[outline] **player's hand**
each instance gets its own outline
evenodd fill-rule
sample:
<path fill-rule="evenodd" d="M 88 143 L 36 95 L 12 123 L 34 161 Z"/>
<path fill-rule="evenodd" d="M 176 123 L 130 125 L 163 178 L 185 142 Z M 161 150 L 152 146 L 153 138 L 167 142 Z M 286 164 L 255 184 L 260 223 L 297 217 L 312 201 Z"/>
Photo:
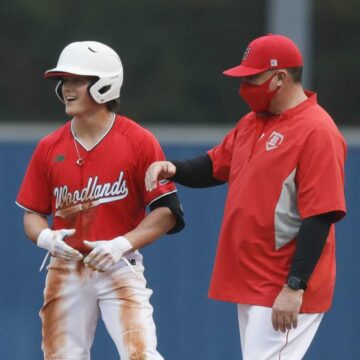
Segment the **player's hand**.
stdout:
<path fill-rule="evenodd" d="M 104 241 L 98 241 L 92 242 L 88 241 L 84 241 L 84 244 L 93 249 L 90 253 L 84 260 L 84 264 L 89 267 L 95 270 L 103 272 L 108 270 L 112 266 L 120 261 L 125 253 L 132 249 L 131 244 L 125 237 L 121 236 L 112 240 Z"/>
<path fill-rule="evenodd" d="M 161 180 L 170 178 L 175 175 L 176 171 L 176 168 L 174 164 L 168 161 L 158 161 L 151 164 L 146 172 L 145 181 L 146 190 L 150 192 L 150 191 L 154 190 L 157 186 L 157 182 Z"/>
<path fill-rule="evenodd" d="M 75 229 L 70 229 L 52 230 L 48 228 L 42 231 L 39 235 L 37 241 L 38 246 L 45 249 L 50 252 L 51 255 L 58 258 L 69 261 L 74 260 L 80 260 L 83 258 L 82 254 L 65 243 L 64 240 L 66 237 L 74 235 L 76 231 Z"/>
<path fill-rule="evenodd" d="M 272 324 L 275 331 L 279 330 L 284 333 L 292 328 L 296 329 L 298 322 L 298 317 L 299 313 L 302 303 L 304 290 L 293 290 L 285 285 L 275 300 L 274 304 L 272 308 Z"/>

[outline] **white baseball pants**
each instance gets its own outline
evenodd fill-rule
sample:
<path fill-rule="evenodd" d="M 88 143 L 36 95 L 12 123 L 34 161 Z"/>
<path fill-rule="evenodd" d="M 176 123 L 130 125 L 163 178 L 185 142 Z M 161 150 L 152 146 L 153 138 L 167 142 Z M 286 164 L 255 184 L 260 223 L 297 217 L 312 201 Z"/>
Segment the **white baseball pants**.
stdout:
<path fill-rule="evenodd" d="M 40 312 L 43 338 L 42 347 L 45 360 L 90 360 L 90 350 L 93 340 L 99 313 L 104 321 L 107 330 L 115 344 L 122 360 L 163 360 L 162 356 L 156 350 L 157 345 L 156 330 L 152 315 L 153 309 L 149 301 L 152 291 L 146 287 L 146 281 L 143 275 L 144 269 L 140 260 L 133 266 L 135 273 L 130 270 L 123 261 L 113 266 L 109 271 L 101 273 L 85 267 L 82 262 L 74 261 L 68 261 L 52 258 L 49 266 L 44 293 L 44 304 Z"/>
<path fill-rule="evenodd" d="M 296 329 L 292 329 L 284 333 L 274 330 L 272 326 L 271 317 L 272 309 L 267 307 L 239 304 L 237 306 L 243 360 L 301 360 L 309 347 L 313 339 L 323 317 L 324 313 L 310 314 L 299 314 L 298 325 Z"/>

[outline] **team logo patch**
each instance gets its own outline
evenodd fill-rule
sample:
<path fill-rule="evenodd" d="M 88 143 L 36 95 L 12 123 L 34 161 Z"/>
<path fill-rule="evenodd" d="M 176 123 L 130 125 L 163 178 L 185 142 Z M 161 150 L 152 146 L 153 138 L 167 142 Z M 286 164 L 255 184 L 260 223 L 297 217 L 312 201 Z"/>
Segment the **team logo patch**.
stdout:
<path fill-rule="evenodd" d="M 59 154 L 54 158 L 54 162 L 63 162 L 65 160 L 65 156 L 63 154 Z"/>
<path fill-rule="evenodd" d="M 284 137 L 283 135 L 279 133 L 274 131 L 269 137 L 267 142 L 266 143 L 266 150 L 269 151 L 275 149 L 279 147 L 283 141 Z"/>
<path fill-rule="evenodd" d="M 249 47 L 245 50 L 242 60 L 245 61 L 247 59 L 251 50 L 251 48 Z"/>
<path fill-rule="evenodd" d="M 277 59 L 271 59 L 270 61 L 270 65 L 271 67 L 275 67 L 278 66 L 278 62 Z"/>

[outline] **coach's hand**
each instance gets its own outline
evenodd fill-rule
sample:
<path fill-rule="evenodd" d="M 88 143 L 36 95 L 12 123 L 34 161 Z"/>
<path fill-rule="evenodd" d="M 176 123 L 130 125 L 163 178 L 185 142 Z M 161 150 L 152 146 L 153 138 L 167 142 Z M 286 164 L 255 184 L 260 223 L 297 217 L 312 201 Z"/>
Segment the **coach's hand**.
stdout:
<path fill-rule="evenodd" d="M 42 230 L 38 237 L 37 242 L 37 246 L 45 249 L 50 252 L 51 255 L 58 258 L 69 261 L 72 260 L 82 260 L 82 254 L 68 245 L 64 242 L 64 238 L 74 235 L 76 231 L 75 229 L 70 229 L 52 230 L 48 228 Z"/>
<path fill-rule="evenodd" d="M 272 308 L 272 324 L 275 331 L 279 330 L 284 333 L 292 328 L 296 328 L 298 323 L 298 317 L 299 313 L 302 303 L 304 290 L 294 290 L 290 289 L 287 285 L 285 285 L 275 300 L 274 304 Z"/>
<path fill-rule="evenodd" d="M 161 180 L 170 178 L 175 175 L 176 171 L 176 168 L 174 164 L 168 161 L 158 161 L 151 164 L 146 172 L 145 181 L 146 190 L 151 191 L 157 187 L 157 182 Z"/>
<path fill-rule="evenodd" d="M 90 253 L 84 260 L 84 264 L 89 267 L 95 270 L 100 271 L 106 271 L 112 266 L 120 261 L 125 253 L 132 249 L 131 244 L 125 237 L 121 236 L 112 240 L 104 241 L 98 241 L 92 242 L 88 241 L 84 241 L 84 244 L 93 249 Z"/>

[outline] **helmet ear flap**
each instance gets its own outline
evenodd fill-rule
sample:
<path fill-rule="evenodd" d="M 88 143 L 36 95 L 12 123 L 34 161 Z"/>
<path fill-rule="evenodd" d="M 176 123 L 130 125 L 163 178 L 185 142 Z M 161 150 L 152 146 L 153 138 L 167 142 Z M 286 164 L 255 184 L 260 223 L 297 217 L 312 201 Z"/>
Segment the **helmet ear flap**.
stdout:
<path fill-rule="evenodd" d="M 102 104 L 120 97 L 120 85 L 118 82 L 118 76 L 111 78 L 107 77 L 99 78 L 90 86 L 89 91 L 91 96 L 96 103 Z"/>
<path fill-rule="evenodd" d="M 90 79 L 90 82 L 87 88 L 89 96 L 95 101 L 96 101 L 93 96 L 91 92 L 91 89 L 94 85 L 99 79 L 98 77 L 94 77 Z"/>
<path fill-rule="evenodd" d="M 63 80 L 60 80 L 56 86 L 55 91 L 56 94 L 59 99 L 64 103 L 64 100 L 62 92 Z"/>

